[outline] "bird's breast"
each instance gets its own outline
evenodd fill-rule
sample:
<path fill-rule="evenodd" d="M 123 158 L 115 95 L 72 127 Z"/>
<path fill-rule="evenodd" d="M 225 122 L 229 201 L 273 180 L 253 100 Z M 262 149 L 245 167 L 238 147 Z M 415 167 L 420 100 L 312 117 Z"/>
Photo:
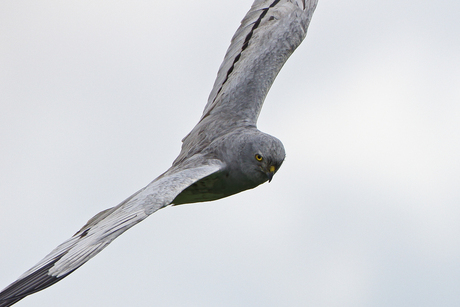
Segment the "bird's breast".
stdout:
<path fill-rule="evenodd" d="M 221 171 L 208 176 L 194 183 L 182 191 L 173 201 L 173 205 L 177 205 L 191 203 L 211 201 L 226 197 L 255 187 L 256 186 L 240 178 L 236 181 L 234 175 L 227 171 Z"/>

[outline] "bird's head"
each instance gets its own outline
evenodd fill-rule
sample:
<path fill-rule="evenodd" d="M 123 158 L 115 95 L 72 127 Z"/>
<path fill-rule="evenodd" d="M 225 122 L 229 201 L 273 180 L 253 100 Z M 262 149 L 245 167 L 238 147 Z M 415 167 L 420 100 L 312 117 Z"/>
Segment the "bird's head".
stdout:
<path fill-rule="evenodd" d="M 275 174 L 283 163 L 285 156 L 285 152 L 283 144 L 276 138 L 267 134 L 257 131 L 258 132 L 249 136 L 242 145 L 240 153 L 239 153 L 241 169 L 242 173 L 246 175 L 246 177 L 258 185 L 268 180 L 270 182 Z"/>

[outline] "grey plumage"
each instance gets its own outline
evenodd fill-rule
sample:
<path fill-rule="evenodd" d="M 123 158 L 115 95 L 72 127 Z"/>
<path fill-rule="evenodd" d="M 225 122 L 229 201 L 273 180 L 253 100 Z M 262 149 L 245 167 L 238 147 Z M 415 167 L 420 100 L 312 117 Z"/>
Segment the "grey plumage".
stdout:
<path fill-rule="evenodd" d="M 76 234 L 56 248 L 35 266 L 26 272 L 0 293 L 0 307 L 10 306 L 26 296 L 43 289 L 64 278 L 93 257 L 113 240 L 129 228 L 140 222 L 154 212 L 166 206 L 214 200 L 250 189 L 270 180 L 280 167 L 285 157 L 284 147 L 278 139 L 257 130 L 256 123 L 264 100 L 276 76 L 288 58 L 305 37 L 309 23 L 318 0 L 256 0 L 235 34 L 222 64 L 200 121 L 183 140 L 181 152 L 167 171 L 117 206 L 103 211 L 94 216 Z"/>

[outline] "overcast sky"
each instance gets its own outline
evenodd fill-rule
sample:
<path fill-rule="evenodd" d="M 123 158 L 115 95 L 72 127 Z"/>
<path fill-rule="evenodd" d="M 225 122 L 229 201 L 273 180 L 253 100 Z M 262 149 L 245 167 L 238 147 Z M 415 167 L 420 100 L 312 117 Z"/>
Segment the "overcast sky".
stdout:
<path fill-rule="evenodd" d="M 282 139 L 288 156 L 272 182 L 220 201 L 162 209 L 117 239 L 109 247 L 63 281 L 18 303 L 17 307 L 64 306 L 354 306 L 460 306 L 460 45 L 459 0 L 429 1 L 320 0 L 306 39 L 285 65 L 271 89 L 259 119 L 259 129 Z M 117 204 L 166 170 L 179 152 L 182 139 L 198 121 L 231 37 L 253 1 L 249 0 L 215 1 L 41 1 L 1 0 L 0 11 L 0 289 L 9 284 L 77 230 L 97 212 Z"/>

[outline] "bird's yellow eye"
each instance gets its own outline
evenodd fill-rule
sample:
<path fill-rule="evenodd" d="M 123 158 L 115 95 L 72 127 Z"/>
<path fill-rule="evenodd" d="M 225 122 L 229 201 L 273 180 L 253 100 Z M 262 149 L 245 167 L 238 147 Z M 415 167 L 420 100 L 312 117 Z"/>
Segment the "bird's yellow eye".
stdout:
<path fill-rule="evenodd" d="M 263 158 L 260 154 L 256 154 L 255 157 L 256 160 L 260 162 L 264 159 Z"/>

